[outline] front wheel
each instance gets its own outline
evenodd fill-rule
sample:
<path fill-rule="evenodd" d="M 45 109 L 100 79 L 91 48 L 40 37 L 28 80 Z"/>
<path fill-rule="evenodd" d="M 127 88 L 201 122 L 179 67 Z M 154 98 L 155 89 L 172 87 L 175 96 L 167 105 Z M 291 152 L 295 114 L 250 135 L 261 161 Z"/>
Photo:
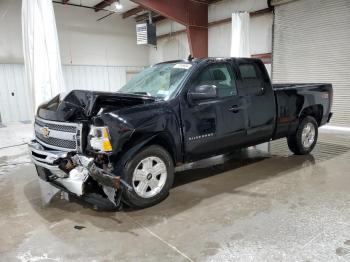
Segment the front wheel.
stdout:
<path fill-rule="evenodd" d="M 287 138 L 288 144 L 289 149 L 295 154 L 300 155 L 304 155 L 309 153 L 312 151 L 316 144 L 318 136 L 318 125 L 316 121 L 313 117 L 309 116 L 303 118 L 299 125 L 299 126 L 295 134 L 292 135 Z"/>
<path fill-rule="evenodd" d="M 132 191 L 125 191 L 123 199 L 129 206 L 140 208 L 144 208 L 161 202 L 167 195 L 173 183 L 174 177 L 174 167 L 172 158 L 165 149 L 157 145 L 154 145 L 147 147 L 135 155 L 126 165 L 124 171 L 125 179 L 128 184 L 132 186 Z"/>

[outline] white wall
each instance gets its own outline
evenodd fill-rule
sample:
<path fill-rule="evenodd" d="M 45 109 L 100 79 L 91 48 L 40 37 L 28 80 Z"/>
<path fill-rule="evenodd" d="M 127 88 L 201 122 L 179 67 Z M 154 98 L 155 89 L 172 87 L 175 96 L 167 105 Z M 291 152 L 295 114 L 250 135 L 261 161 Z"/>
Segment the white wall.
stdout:
<path fill-rule="evenodd" d="M 107 13 L 102 11 L 97 13 L 90 9 L 54 4 L 55 13 L 59 39 L 61 55 L 63 64 L 88 65 L 105 65 L 128 66 L 143 66 L 148 65 L 148 59 L 149 47 L 141 46 L 136 46 L 136 36 L 135 23 L 133 19 L 122 19 L 120 15 L 112 15 L 107 18 L 97 22 L 96 20 Z M 0 0 L 0 63 L 23 63 L 23 58 L 21 34 L 21 0 Z"/>
<path fill-rule="evenodd" d="M 95 21 L 104 14 L 81 8 L 65 6 L 55 4 L 55 9 L 62 60 L 63 64 L 93 65 L 142 66 L 166 60 L 187 58 L 190 53 L 186 33 L 158 40 L 157 49 L 136 45 L 135 26 L 133 19 L 122 20 L 118 15 L 113 15 L 99 22 Z M 20 12 L 20 0 L 0 0 L 0 63 L 22 63 Z M 251 54 L 266 53 L 271 52 L 272 27 L 272 14 L 254 16 L 251 20 Z M 224 0 L 209 6 L 208 18 L 209 22 L 215 21 L 230 17 L 233 11 L 254 11 L 267 8 L 267 0 Z M 231 23 L 209 27 L 209 56 L 228 56 L 230 52 Z M 175 22 L 165 20 L 157 24 L 157 36 L 186 29 L 185 27 Z"/>
<path fill-rule="evenodd" d="M 250 53 L 255 54 L 270 53 L 272 50 L 272 32 L 273 14 L 265 14 L 257 16 L 250 18 Z M 209 56 L 230 56 L 231 38 L 231 23 L 222 24 L 209 27 L 208 38 L 208 52 Z"/>
<path fill-rule="evenodd" d="M 190 53 L 189 46 L 186 33 L 180 33 L 182 34 L 177 34 L 173 36 L 162 38 L 157 40 L 157 47 L 150 50 L 149 57 L 149 63 L 152 64 L 165 61 L 181 59 L 186 59 Z"/>
<path fill-rule="evenodd" d="M 264 14 L 251 18 L 250 35 L 250 50 L 252 54 L 270 53 L 272 49 L 272 28 L 273 18 L 272 14 Z M 150 64 L 167 60 L 169 56 L 172 59 L 183 59 L 188 57 L 189 49 L 186 33 L 181 33 L 180 35 L 164 38 L 158 41 L 157 50 L 152 50 L 150 53 Z M 251 12 L 267 8 L 267 0 L 227 0 L 225 1 L 220 1 L 209 6 L 208 15 L 209 22 L 216 21 L 231 17 L 232 13 L 235 11 L 247 11 Z M 220 56 L 218 57 L 230 56 L 231 36 L 231 22 L 226 23 L 209 27 L 208 38 L 208 55 L 212 57 Z M 166 20 L 157 25 L 157 35 L 161 35 L 185 29 L 185 27 L 169 20 Z"/>
<path fill-rule="evenodd" d="M 175 33 L 186 29 L 185 26 L 173 21 L 167 19 L 157 23 L 157 29 L 156 27 L 157 36 L 159 36 L 171 33 L 175 34 L 168 37 L 157 38 L 157 47 L 150 50 L 149 57 L 149 64 L 154 64 L 160 62 L 179 59 L 183 59 L 187 58 L 190 53 L 190 51 L 186 33 Z"/>
<path fill-rule="evenodd" d="M 262 14 L 264 15 L 255 16 L 250 19 L 250 53 L 253 54 L 270 53 L 272 49 L 272 30 L 273 18 L 272 14 Z M 224 1 L 220 1 L 209 6 L 208 15 L 208 19 L 209 23 L 231 17 L 233 12 L 240 11 L 245 11 L 252 12 L 268 8 L 266 0 L 226 0 Z M 209 27 L 209 35 L 208 50 L 209 56 L 230 56 L 231 38 L 231 22 Z"/>
<path fill-rule="evenodd" d="M 100 21 L 96 20 L 107 13 L 101 12 L 96 13 L 92 10 L 76 7 L 54 4 L 54 8 L 56 19 L 63 69 L 64 78 L 66 85 L 66 90 L 79 89 L 115 91 L 125 84 L 128 72 L 140 71 L 145 66 L 149 65 L 149 47 L 136 45 L 136 27 L 134 19 L 123 19 L 118 15 L 113 15 Z M 3 122 L 25 121 L 30 119 L 28 105 L 26 101 L 26 83 L 24 77 L 21 24 L 21 0 L 0 0 L 0 114 Z"/>
<path fill-rule="evenodd" d="M 67 90 L 82 89 L 88 90 L 103 91 L 110 91 L 114 92 L 120 89 L 127 81 L 127 74 L 141 71 L 144 67 L 136 67 L 114 66 L 101 66 L 69 65 L 63 65 L 63 73 Z"/>
<path fill-rule="evenodd" d="M 208 15 L 208 21 L 211 22 L 231 17 L 232 12 L 237 11 L 246 11 L 251 12 L 267 8 L 267 0 L 223 0 L 225 1 L 220 1 L 209 6 Z"/>
<path fill-rule="evenodd" d="M 182 59 L 187 58 L 190 52 L 186 33 L 176 34 L 172 36 L 159 39 L 157 49 L 136 45 L 135 21 L 131 18 L 124 20 L 117 15 L 113 15 L 101 21 L 95 21 L 107 13 L 101 12 L 96 13 L 92 10 L 54 4 L 61 54 L 63 64 L 70 65 L 63 68 L 67 90 L 76 89 L 116 90 L 125 83 L 128 70 L 134 71 L 148 65 L 167 60 Z M 21 0 L 0 0 L 0 64 L 9 64 L 1 67 L 0 76 L 2 80 L 0 84 L 2 105 L 14 99 L 21 102 L 23 97 L 17 97 L 24 88 L 25 82 L 20 68 L 23 61 L 21 33 Z M 263 15 L 251 18 L 251 54 L 271 52 L 272 15 Z M 227 0 L 210 5 L 208 18 L 210 22 L 230 17 L 233 11 L 253 11 L 266 8 L 266 0 Z M 209 56 L 228 56 L 230 51 L 231 23 L 209 27 Z M 157 23 L 157 35 L 184 30 L 185 27 L 175 22 L 167 20 Z M 23 108 L 18 108 L 19 112 L 3 112 L 10 107 L 2 106 L 0 112 L 4 119 L 11 120 L 27 120 Z M 20 103 L 23 107 L 26 103 Z M 14 92 L 15 96 L 10 95 Z"/>
<path fill-rule="evenodd" d="M 105 65 L 130 66 L 143 66 L 148 65 L 148 57 L 149 47 L 136 45 L 136 24 L 133 19 L 122 19 L 120 15 L 112 15 L 98 22 L 95 20 L 107 14 L 103 12 L 96 13 L 92 10 L 82 8 L 66 6 L 54 4 L 62 59 L 62 64 Z"/>
<path fill-rule="evenodd" d="M 23 87 L 25 87 L 25 79 L 24 68 L 23 64 L 0 64 L 0 113 L 2 122 L 25 121 L 30 119 L 30 110 L 27 98 L 27 89 Z"/>
<path fill-rule="evenodd" d="M 161 21 L 157 23 L 157 35 L 162 35 L 173 32 L 182 31 L 180 30 L 185 30 L 186 28 L 185 26 L 174 21 L 172 21 L 168 19 Z"/>
<path fill-rule="evenodd" d="M 21 13 L 21 0 L 1 0 L 0 3 L 0 63 L 23 63 L 22 37 L 21 36 L 21 21 L 20 17 Z"/>
<path fill-rule="evenodd" d="M 99 66 L 77 65 L 63 65 L 63 73 L 66 91 L 77 89 L 85 90 L 106 91 L 118 91 L 127 81 L 127 75 L 133 73 L 141 71 L 144 67 L 118 66 Z M 27 121 L 31 118 L 30 113 L 31 111 L 27 99 L 28 94 L 26 92 L 25 84 L 24 64 L 0 64 L 0 113 L 2 122 L 6 123 L 8 122 Z"/>

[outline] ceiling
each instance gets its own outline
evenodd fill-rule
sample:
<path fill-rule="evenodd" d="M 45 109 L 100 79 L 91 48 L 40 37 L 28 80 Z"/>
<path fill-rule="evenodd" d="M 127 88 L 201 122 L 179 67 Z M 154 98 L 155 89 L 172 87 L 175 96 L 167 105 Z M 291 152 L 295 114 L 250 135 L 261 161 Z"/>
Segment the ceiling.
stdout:
<path fill-rule="evenodd" d="M 133 2 L 129 0 L 119 0 L 123 7 L 123 9 L 119 11 L 115 11 L 112 4 L 117 0 L 54 0 L 52 2 L 65 4 L 70 5 L 81 6 L 93 8 L 98 12 L 114 12 L 121 15 L 124 18 L 133 17 L 137 22 L 149 19 L 148 18 L 148 13 L 149 11 L 141 7 Z M 152 11 L 152 15 L 154 22 L 160 21 L 166 18 L 162 16 L 153 12 Z M 195 0 L 208 4 L 212 4 L 221 0 Z"/>

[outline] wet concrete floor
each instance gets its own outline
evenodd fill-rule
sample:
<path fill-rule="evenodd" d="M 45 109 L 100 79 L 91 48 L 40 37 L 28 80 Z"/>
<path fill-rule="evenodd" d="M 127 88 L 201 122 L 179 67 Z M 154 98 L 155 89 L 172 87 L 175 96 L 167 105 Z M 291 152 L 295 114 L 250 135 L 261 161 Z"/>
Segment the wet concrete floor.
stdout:
<path fill-rule="evenodd" d="M 27 163 L 26 146 L 19 146 L 4 155 L 0 159 L 0 261 L 328 261 L 350 261 L 350 135 L 321 134 L 320 142 L 311 156 L 293 156 L 285 148 L 272 145 L 272 154 L 263 153 L 254 149 L 234 153 L 228 156 L 203 161 L 181 169 L 176 175 L 175 183 L 167 199 L 154 207 L 142 210 L 129 210 L 118 212 L 96 211 L 90 206 L 77 201 L 68 202 L 57 196 L 48 206 L 42 206 L 38 179 L 33 164 Z"/>

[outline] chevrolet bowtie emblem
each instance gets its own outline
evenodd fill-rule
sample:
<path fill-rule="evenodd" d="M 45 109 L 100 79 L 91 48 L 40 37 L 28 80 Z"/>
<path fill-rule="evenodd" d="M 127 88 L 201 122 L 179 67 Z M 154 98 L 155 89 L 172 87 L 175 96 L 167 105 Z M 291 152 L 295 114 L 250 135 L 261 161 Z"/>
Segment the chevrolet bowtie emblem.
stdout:
<path fill-rule="evenodd" d="M 46 138 L 48 138 L 50 133 L 50 129 L 47 127 L 43 127 L 41 131 L 43 136 Z"/>

